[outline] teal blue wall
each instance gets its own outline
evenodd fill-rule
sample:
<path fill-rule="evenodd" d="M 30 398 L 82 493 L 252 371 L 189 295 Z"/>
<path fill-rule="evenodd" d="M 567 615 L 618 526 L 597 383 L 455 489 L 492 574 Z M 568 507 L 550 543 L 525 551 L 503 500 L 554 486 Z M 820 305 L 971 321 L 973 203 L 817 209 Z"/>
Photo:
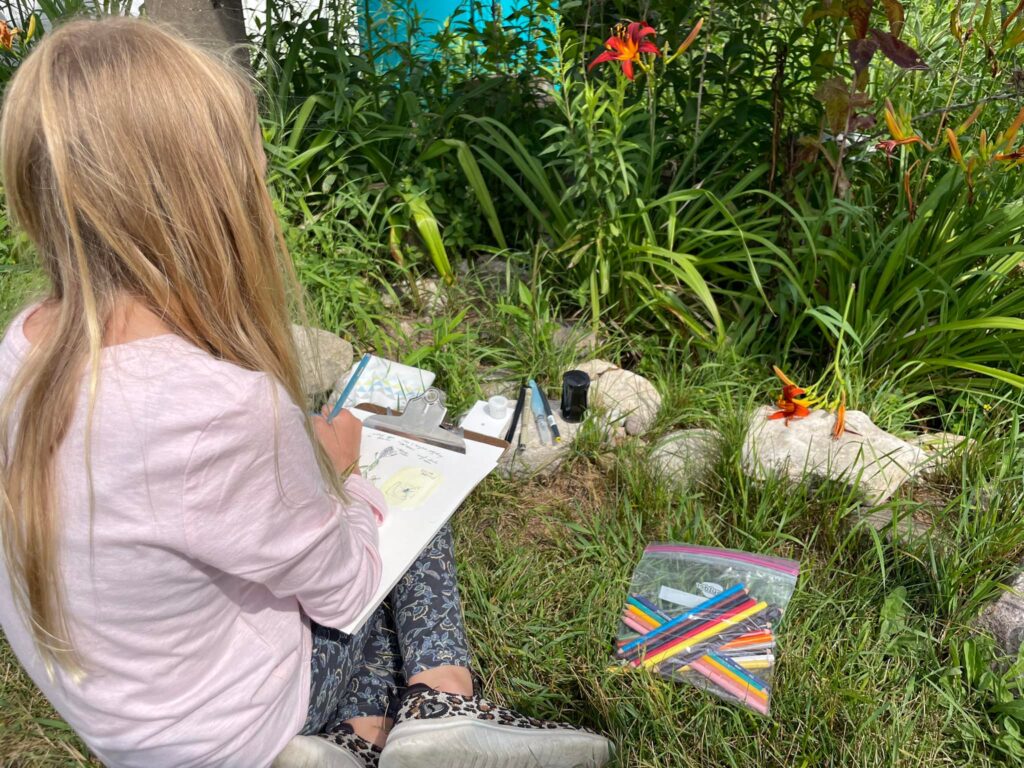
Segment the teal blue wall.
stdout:
<path fill-rule="evenodd" d="M 437 32 L 447 19 L 458 13 L 457 22 L 465 23 L 470 20 L 470 7 L 473 0 L 392 0 L 388 4 L 391 9 L 401 8 L 418 13 L 422 19 L 422 36 L 427 39 L 422 41 L 424 55 L 429 55 L 429 38 Z M 493 20 L 495 9 L 500 9 L 500 13 L 504 20 L 508 20 L 509 15 L 518 10 L 536 5 L 535 0 L 501 0 L 497 3 L 490 0 L 480 0 L 472 14 L 474 25 L 482 25 Z M 372 17 L 385 3 L 381 0 L 359 0 L 363 8 L 368 8 Z M 544 26 L 550 26 L 546 21 Z"/>

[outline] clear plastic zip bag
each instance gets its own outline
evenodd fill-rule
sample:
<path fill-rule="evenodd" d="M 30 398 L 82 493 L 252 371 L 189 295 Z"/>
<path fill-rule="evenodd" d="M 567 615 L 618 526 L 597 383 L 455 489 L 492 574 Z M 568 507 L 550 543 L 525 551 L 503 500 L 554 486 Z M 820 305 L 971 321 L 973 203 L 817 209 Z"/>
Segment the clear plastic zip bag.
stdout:
<path fill-rule="evenodd" d="M 683 544 L 655 543 L 648 546 L 634 573 L 619 627 L 616 656 L 623 664 L 649 670 L 665 678 L 687 682 L 761 714 L 769 714 L 772 675 L 776 659 L 778 626 L 793 592 L 799 571 L 798 561 L 732 550 Z"/>

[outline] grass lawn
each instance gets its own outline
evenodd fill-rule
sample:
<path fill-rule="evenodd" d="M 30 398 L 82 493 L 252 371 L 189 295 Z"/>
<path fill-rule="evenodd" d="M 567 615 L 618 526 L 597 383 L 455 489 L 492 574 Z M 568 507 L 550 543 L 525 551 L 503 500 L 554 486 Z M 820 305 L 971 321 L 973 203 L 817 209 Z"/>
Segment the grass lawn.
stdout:
<path fill-rule="evenodd" d="M 929 542 L 899 542 L 856 521 L 857 501 L 843 488 L 829 485 L 797 488 L 752 483 L 741 473 L 739 455 L 747 414 L 769 397 L 767 366 L 721 356 L 696 368 L 674 356 L 650 352 L 640 365 L 666 395 L 658 429 L 712 425 L 724 434 L 724 450 L 710 478 L 686 490 L 673 489 L 649 473 L 644 447 L 629 443 L 608 456 L 593 437 L 580 440 L 569 463 L 550 480 L 520 483 L 490 478 L 471 497 L 455 520 L 465 613 L 479 665 L 493 697 L 533 715 L 583 722 L 610 735 L 620 746 L 619 766 L 631 768 L 734 766 L 991 766 L 1008 764 L 1020 745 L 1012 725 L 992 705 L 1013 695 L 1005 678 L 986 673 L 987 642 L 972 640 L 966 625 L 1024 551 L 1020 444 L 1012 407 L 1000 405 L 967 423 L 979 446 L 921 492 L 905 492 L 887 505 L 888 511 L 930 519 L 937 535 Z M 730 547 L 796 558 L 803 569 L 781 629 L 771 717 L 764 719 L 690 688 L 636 672 L 625 674 L 609 669 L 610 652 L 629 577 L 645 545 L 657 539 Z M 86 750 L 24 678 L 5 643 L 0 642 L 0 766 L 90 765 Z M 467 393 L 472 388 L 455 374 L 473 360 L 458 342 L 445 345 L 421 364 L 443 371 L 438 384 Z M 527 367 L 535 353 L 492 338 L 503 354 Z M 893 411 L 889 399 L 857 402 L 883 424 Z M 479 333 L 464 323 L 461 333 Z"/>

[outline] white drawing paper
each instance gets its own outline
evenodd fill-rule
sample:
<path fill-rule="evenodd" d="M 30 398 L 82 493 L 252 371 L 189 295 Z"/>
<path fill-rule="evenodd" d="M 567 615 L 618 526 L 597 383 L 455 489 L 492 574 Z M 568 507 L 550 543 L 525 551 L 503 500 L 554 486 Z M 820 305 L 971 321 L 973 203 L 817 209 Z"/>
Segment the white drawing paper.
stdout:
<path fill-rule="evenodd" d="M 374 429 L 364 429 L 362 433 L 360 468 L 363 476 L 375 484 L 389 500 L 389 509 L 379 530 L 382 576 L 377 592 L 361 614 L 341 631 L 351 634 L 364 624 L 474 487 L 494 469 L 504 448 L 467 439 L 465 455 L 459 453 Z M 363 421 L 370 416 L 370 412 L 356 408 L 351 412 Z"/>

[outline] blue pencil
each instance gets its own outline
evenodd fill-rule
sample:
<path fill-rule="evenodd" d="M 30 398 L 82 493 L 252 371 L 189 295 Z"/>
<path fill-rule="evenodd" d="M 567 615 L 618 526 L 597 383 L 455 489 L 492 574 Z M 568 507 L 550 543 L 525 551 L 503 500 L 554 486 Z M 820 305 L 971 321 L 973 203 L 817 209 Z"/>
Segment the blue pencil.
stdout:
<path fill-rule="evenodd" d="M 327 420 L 329 424 L 341 411 L 345 402 L 354 388 L 357 381 L 369 362 L 371 357 L 369 354 L 364 354 L 361 360 L 339 396 L 334 407 Z"/>
<path fill-rule="evenodd" d="M 744 589 L 744 584 L 737 584 L 705 602 L 693 608 L 624 646 L 620 649 L 620 653 L 625 653 L 671 630 L 691 618 L 698 616 L 708 609 L 713 607 L 726 600 Z"/>

